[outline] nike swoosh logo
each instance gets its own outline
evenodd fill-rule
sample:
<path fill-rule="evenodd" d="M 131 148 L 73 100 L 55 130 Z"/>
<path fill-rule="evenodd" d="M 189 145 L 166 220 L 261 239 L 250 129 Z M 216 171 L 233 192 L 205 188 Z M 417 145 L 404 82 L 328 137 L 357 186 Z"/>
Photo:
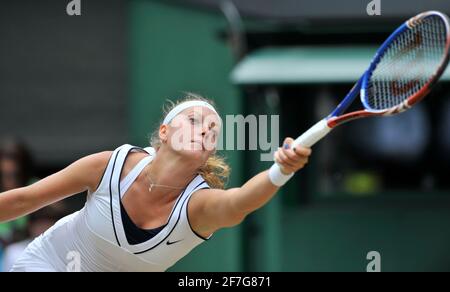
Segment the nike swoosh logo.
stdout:
<path fill-rule="evenodd" d="M 169 239 L 166 243 L 167 245 L 171 245 L 179 242 L 183 240 L 184 239 L 179 240 L 170 242 Z"/>

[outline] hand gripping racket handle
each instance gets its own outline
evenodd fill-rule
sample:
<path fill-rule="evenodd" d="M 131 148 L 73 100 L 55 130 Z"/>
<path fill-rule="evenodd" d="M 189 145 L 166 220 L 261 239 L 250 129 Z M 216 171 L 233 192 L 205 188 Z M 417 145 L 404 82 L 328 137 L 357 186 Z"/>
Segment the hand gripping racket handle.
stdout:
<path fill-rule="evenodd" d="M 328 126 L 326 118 L 317 123 L 295 140 L 291 146 L 291 148 L 299 146 L 310 147 L 327 135 L 332 129 Z M 278 164 L 274 163 L 269 171 L 269 175 L 270 179 L 275 186 L 281 186 L 289 180 L 294 174 L 286 175 L 282 173 L 280 168 Z"/>

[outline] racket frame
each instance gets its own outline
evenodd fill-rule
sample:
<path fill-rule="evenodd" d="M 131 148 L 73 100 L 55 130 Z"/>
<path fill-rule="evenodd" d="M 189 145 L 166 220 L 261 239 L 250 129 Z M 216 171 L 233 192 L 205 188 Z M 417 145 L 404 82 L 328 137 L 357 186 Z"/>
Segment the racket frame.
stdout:
<path fill-rule="evenodd" d="M 420 14 L 410 19 L 404 23 L 391 34 L 378 50 L 373 59 L 368 69 L 333 112 L 324 119 L 320 121 L 304 133 L 293 142 L 293 147 L 300 145 L 307 147 L 311 147 L 330 132 L 334 128 L 339 125 L 352 120 L 365 117 L 376 116 L 386 116 L 399 113 L 408 109 L 425 97 L 443 74 L 448 64 L 450 57 L 450 30 L 448 17 L 444 14 L 437 11 L 429 11 Z M 447 31 L 447 38 L 444 57 L 442 61 L 435 73 L 430 79 L 428 83 L 423 86 L 423 88 L 399 105 L 383 110 L 378 110 L 370 109 L 365 99 L 367 89 L 372 73 L 379 63 L 392 42 L 398 35 L 409 29 L 411 29 L 418 25 L 426 18 L 433 16 L 438 16 L 442 18 L 445 24 Z M 353 102 L 359 92 L 362 103 L 366 109 L 343 114 Z M 276 163 L 272 167 L 279 167 Z"/>
<path fill-rule="evenodd" d="M 415 104 L 422 100 L 431 90 L 445 71 L 450 59 L 450 28 L 449 23 L 450 21 L 446 15 L 437 11 L 430 11 L 419 14 L 405 22 L 392 33 L 380 47 L 374 57 L 368 69 L 350 92 L 332 113 L 327 117 L 328 125 L 331 129 L 343 123 L 360 118 L 374 116 L 387 116 L 396 114 L 404 111 L 410 108 Z M 390 45 L 397 36 L 409 29 L 412 29 L 419 24 L 425 19 L 434 16 L 438 16 L 443 19 L 447 32 L 447 38 L 445 50 L 446 54 L 444 54 L 443 59 L 435 73 L 425 85 L 417 92 L 408 98 L 402 103 L 388 109 L 380 110 L 371 109 L 366 99 L 367 95 L 367 90 L 372 74 L 377 67 Z M 356 96 L 360 90 L 360 97 L 365 109 L 345 114 L 341 114 L 351 105 Z"/>

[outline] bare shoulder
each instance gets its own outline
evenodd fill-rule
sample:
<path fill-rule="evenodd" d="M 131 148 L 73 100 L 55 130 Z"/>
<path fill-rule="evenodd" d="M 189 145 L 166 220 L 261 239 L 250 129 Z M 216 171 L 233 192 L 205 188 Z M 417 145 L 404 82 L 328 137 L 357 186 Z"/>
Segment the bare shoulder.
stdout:
<path fill-rule="evenodd" d="M 105 165 L 109 160 L 110 159 L 113 152 L 114 151 L 102 151 L 104 152 L 99 152 L 85 157 L 85 158 L 90 159 L 93 164 L 96 165 L 100 166 L 101 165 Z"/>
<path fill-rule="evenodd" d="M 188 209 L 187 209 L 189 221 L 192 229 L 194 230 L 194 232 L 204 238 L 206 238 L 218 229 L 209 223 L 205 218 L 205 212 L 210 204 L 208 201 L 212 198 L 217 195 L 217 191 L 222 191 L 215 189 L 200 189 L 192 194 L 188 204 Z"/>
<path fill-rule="evenodd" d="M 86 156 L 77 161 L 76 164 L 79 164 L 80 168 L 79 169 L 87 172 L 89 180 L 88 185 L 89 190 L 94 191 L 98 186 L 113 152 L 114 151 L 104 151 L 100 152 Z"/>
<path fill-rule="evenodd" d="M 209 202 L 214 201 L 214 200 L 224 196 L 225 195 L 225 191 L 220 189 L 202 189 L 195 191 L 192 195 L 189 205 L 190 209 L 196 209 L 203 208 L 207 206 Z"/>
<path fill-rule="evenodd" d="M 216 210 L 212 212 L 214 214 L 217 209 L 222 207 L 226 204 L 230 203 L 230 199 L 232 199 L 235 195 L 239 188 L 233 188 L 225 190 L 221 189 L 212 189 L 202 189 L 198 190 L 192 194 L 189 205 L 189 211 L 195 212 L 205 213 L 211 213 L 212 210 Z"/>
<path fill-rule="evenodd" d="M 103 168 L 104 169 L 109 160 L 110 159 L 113 152 L 111 151 L 102 151 L 104 152 L 100 152 L 86 156 L 76 162 L 85 166 L 88 166 L 96 170 Z"/>
<path fill-rule="evenodd" d="M 219 229 L 231 225 L 229 223 L 230 217 L 227 215 L 225 210 L 228 209 L 230 199 L 233 195 L 233 190 L 211 189 L 201 189 L 192 194 L 188 208 L 188 216 L 192 227 L 195 232 L 205 238 Z"/>

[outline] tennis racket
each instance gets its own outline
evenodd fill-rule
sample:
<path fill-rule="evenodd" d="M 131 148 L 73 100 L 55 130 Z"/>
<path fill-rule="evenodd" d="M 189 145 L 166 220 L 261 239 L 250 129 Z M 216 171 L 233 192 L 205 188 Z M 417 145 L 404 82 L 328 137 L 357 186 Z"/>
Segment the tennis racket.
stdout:
<path fill-rule="evenodd" d="M 391 116 L 402 112 L 410 108 L 425 97 L 443 74 L 449 62 L 450 38 L 450 28 L 448 16 L 436 11 L 428 11 L 420 14 L 408 20 L 391 35 L 378 50 L 367 70 L 348 94 L 330 115 L 316 124 L 294 141 L 290 148 L 298 146 L 310 147 L 327 135 L 334 128 L 346 122 L 360 118 L 376 116 Z M 358 94 L 359 91 L 362 109 L 348 113 L 344 113 L 353 102 Z M 279 167 L 275 162 L 274 167 Z"/>

